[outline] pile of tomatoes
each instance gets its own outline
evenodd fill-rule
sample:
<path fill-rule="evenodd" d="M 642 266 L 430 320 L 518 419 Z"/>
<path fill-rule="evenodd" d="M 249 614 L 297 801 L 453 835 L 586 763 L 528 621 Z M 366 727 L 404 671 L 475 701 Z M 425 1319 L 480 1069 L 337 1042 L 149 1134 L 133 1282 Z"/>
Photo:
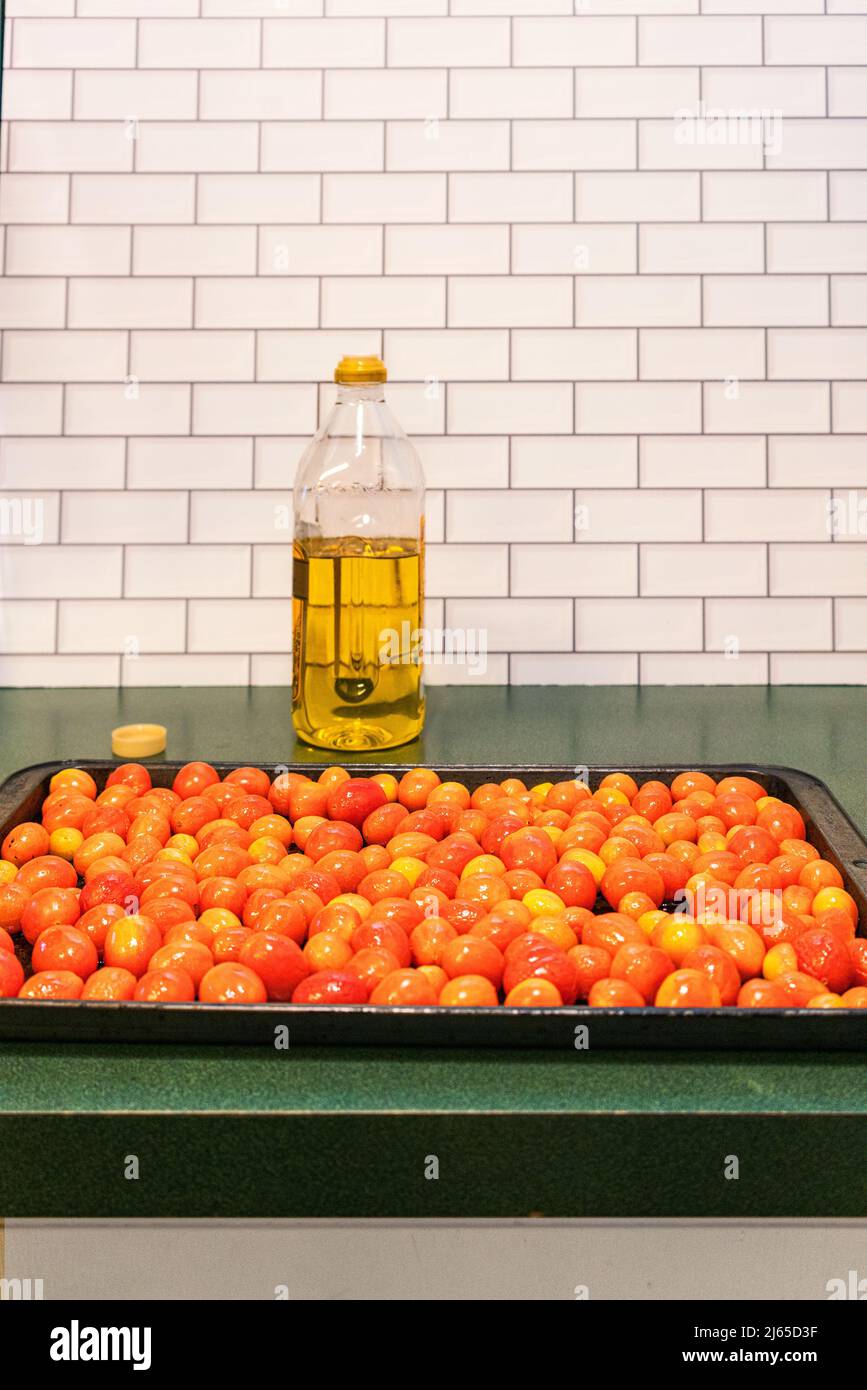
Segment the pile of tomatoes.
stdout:
<path fill-rule="evenodd" d="M 585 1001 L 591 1006 L 867 1008 L 867 939 L 857 936 L 858 911 L 837 870 L 807 840 L 800 812 L 749 778 L 684 771 L 669 785 L 613 772 L 593 791 L 578 779 L 528 785 L 515 776 L 471 788 L 426 768 L 361 777 L 331 766 L 318 777 L 241 766 L 222 777 L 212 765 L 193 761 L 178 771 L 171 788 L 156 785 L 140 763 L 117 766 L 101 791 L 87 770 L 66 767 L 52 778 L 40 821 L 20 824 L 4 837 L 0 861 L 0 996 L 50 1000 L 253 1003 L 556 1007 Z M 15 942 L 18 934 L 31 948 L 28 976 Z"/>

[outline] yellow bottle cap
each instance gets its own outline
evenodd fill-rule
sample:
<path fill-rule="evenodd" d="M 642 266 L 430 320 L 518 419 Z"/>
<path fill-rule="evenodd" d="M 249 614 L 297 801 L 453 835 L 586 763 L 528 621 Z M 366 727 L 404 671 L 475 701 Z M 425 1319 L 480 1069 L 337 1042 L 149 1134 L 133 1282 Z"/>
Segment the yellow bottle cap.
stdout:
<path fill-rule="evenodd" d="M 153 724 L 134 724 L 115 728 L 112 732 L 112 751 L 115 756 L 129 758 L 137 758 L 154 756 L 164 751 L 167 743 L 167 731 L 164 725 Z"/>
<path fill-rule="evenodd" d="M 334 375 L 335 383 L 350 384 L 384 383 L 387 379 L 387 371 L 383 362 L 378 356 L 365 356 L 347 355 L 342 358 L 335 368 Z"/>

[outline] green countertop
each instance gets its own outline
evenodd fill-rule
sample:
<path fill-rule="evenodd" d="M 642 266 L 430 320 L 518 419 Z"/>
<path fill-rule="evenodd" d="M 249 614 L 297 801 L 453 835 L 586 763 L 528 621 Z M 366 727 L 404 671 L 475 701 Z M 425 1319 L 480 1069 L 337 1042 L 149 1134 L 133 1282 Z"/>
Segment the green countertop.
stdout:
<path fill-rule="evenodd" d="M 676 1215 L 861 1216 L 867 1213 L 867 1099 L 863 1057 L 855 1053 L 548 1052 L 477 1050 L 292 1049 L 0 1044 L 0 1210 L 11 1216 L 363 1216 Z M 867 824 L 867 724 L 863 691 L 857 688 L 492 688 L 431 690 L 425 737 L 376 761 L 446 763 L 656 764 L 749 763 L 797 766 L 824 779 L 857 824 Z M 0 777 L 31 762 L 108 757 L 111 728 L 122 722 L 161 721 L 170 729 L 167 756 L 263 763 L 337 761 L 294 744 L 287 692 L 271 689 L 131 689 L 116 691 L 0 691 Z M 723 1177 L 728 1154 L 740 1159 L 738 1181 Z M 122 1176 L 129 1154 L 139 1158 L 139 1180 Z M 424 1177 L 429 1155 L 439 1158 L 439 1181 Z"/>

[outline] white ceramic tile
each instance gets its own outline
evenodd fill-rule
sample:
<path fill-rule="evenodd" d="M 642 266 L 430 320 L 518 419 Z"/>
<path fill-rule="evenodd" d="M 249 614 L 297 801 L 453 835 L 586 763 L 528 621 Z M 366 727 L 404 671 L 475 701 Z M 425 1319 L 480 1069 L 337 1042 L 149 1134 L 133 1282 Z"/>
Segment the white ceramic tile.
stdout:
<path fill-rule="evenodd" d="M 312 175 L 325 171 L 381 171 L 384 167 L 384 123 L 373 121 L 294 121 L 268 122 L 262 124 L 260 166 L 261 170 L 284 171 L 309 171 Z M 295 203 L 305 206 L 299 180 L 295 181 L 294 197 L 287 195 L 287 206 L 282 215 L 283 220 L 318 220 L 319 208 L 319 180 L 311 178 L 313 213 L 305 219 L 292 210 Z M 280 175 L 273 182 L 292 187 L 292 181 Z M 414 169 L 422 166 L 408 165 Z"/>
<path fill-rule="evenodd" d="M 250 658 L 246 654 L 230 655 L 209 653 L 204 655 L 187 654 L 177 655 L 143 655 L 136 660 L 122 659 L 120 684 L 124 687 L 182 687 L 243 686 L 249 681 Z"/>
<path fill-rule="evenodd" d="M 737 273 L 760 272 L 764 269 L 763 227 L 759 224 L 745 224 L 718 226 L 708 223 L 687 229 L 678 225 L 659 224 L 640 227 L 639 232 L 639 268 L 641 272 L 682 274 L 686 272 L 720 273 L 725 272 Z"/>
<path fill-rule="evenodd" d="M 254 273 L 256 261 L 256 229 L 247 226 L 201 227 L 142 226 L 135 229 L 133 256 L 133 274 L 140 275 L 240 275 Z"/>
<path fill-rule="evenodd" d="M 516 225 L 512 231 L 512 272 L 518 274 L 578 274 L 582 277 L 634 272 L 637 268 L 637 228 L 626 224 L 611 224 L 603 225 L 582 223 L 562 225 Z"/>
<path fill-rule="evenodd" d="M 141 68 L 253 68 L 259 66 L 260 33 L 258 24 L 252 19 L 142 19 L 138 27 L 137 66 Z"/>
<path fill-rule="evenodd" d="M 764 595 L 767 589 L 767 562 L 766 547 L 762 544 L 682 544 L 677 542 L 668 544 L 643 544 L 640 548 L 640 592 L 646 596 L 716 595 L 729 596 Z"/>
<path fill-rule="evenodd" d="M 395 330 L 386 330 L 384 351 L 391 382 L 403 380 L 421 382 L 461 380 L 506 380 L 509 375 L 509 335 L 505 329 L 488 330 L 458 329 L 436 330 Z"/>
<path fill-rule="evenodd" d="M 199 75 L 199 115 L 202 120 L 252 120 L 273 121 L 318 118 L 322 113 L 322 74 L 315 71 L 251 71 L 242 69 L 237 71 L 203 70 Z M 164 112 L 167 117 L 175 113 Z"/>
<path fill-rule="evenodd" d="M 255 338 L 252 331 L 178 331 L 133 332 L 130 342 L 130 372 L 144 381 L 238 381 L 253 380 L 254 374 Z"/>
<path fill-rule="evenodd" d="M 319 307 L 319 286 L 314 278 L 205 277 L 195 282 L 195 325 L 197 329 L 241 327 L 247 328 L 312 327 L 317 323 Z"/>
<path fill-rule="evenodd" d="M 258 335 L 256 375 L 258 380 L 321 382 L 328 380 L 341 356 L 345 354 L 380 355 L 382 351 L 381 333 L 374 329 L 357 329 L 353 330 L 294 330 L 261 331 Z M 389 375 L 394 377 L 393 360 L 389 360 Z"/>
<path fill-rule="evenodd" d="M 323 175 L 322 216 L 325 223 L 388 222 L 425 222 L 445 220 L 446 202 L 446 175 L 441 173 L 331 173 Z"/>
<path fill-rule="evenodd" d="M 259 239 L 259 275 L 266 276 L 349 274 L 381 274 L 383 255 L 383 228 L 368 226 L 299 226 L 261 227 Z M 274 287 L 266 284 L 261 288 L 269 295 L 276 292 Z M 408 228 L 409 232 L 414 235 L 416 228 Z"/>
<path fill-rule="evenodd" d="M 768 331 L 768 377 L 775 379 L 837 379 L 867 377 L 867 330 L 859 328 L 777 328 Z"/>
<path fill-rule="evenodd" d="M 607 325 L 635 326 L 698 325 L 701 321 L 701 282 L 698 276 L 677 274 L 672 276 L 634 275 L 627 276 L 607 275 L 575 279 L 575 321 L 580 325 L 603 327 Z"/>
<path fill-rule="evenodd" d="M 575 179 L 575 215 L 579 221 L 623 222 L 656 222 L 675 219 L 686 222 L 694 222 L 699 218 L 700 196 L 700 177 L 698 173 L 674 172 L 641 172 L 630 173 L 578 173 Z M 688 243 L 695 229 L 691 227 L 680 231 L 683 242 Z"/>
<path fill-rule="evenodd" d="M 867 591 L 867 546 L 864 542 L 847 545 L 834 544 L 827 541 L 821 544 L 770 545 L 770 592 L 774 595 L 799 595 L 808 596 L 818 593 L 830 595 L 864 595 Z"/>
<path fill-rule="evenodd" d="M 860 382 L 842 382 L 832 384 L 833 427 L 835 431 L 867 433 L 867 384 Z"/>
<path fill-rule="evenodd" d="M 581 119 L 572 121 L 552 120 L 521 120 L 513 122 L 512 147 L 512 167 L 517 170 L 603 170 L 634 169 L 636 165 L 636 124 L 630 121 Z"/>
<path fill-rule="evenodd" d="M 708 433 L 800 433 L 827 430 L 829 422 L 829 394 L 825 383 L 800 383 L 776 382 L 770 383 L 736 382 L 729 384 L 710 382 L 704 386 L 704 426 Z"/>
<path fill-rule="evenodd" d="M 60 656 L 52 655 L 0 655 L 0 679 L 4 686 L 58 688 L 66 687 L 83 688 L 114 688 L 118 685 L 119 665 L 118 658 L 107 656 Z"/>
<path fill-rule="evenodd" d="M 194 434 L 225 435 L 313 433 L 315 426 L 315 388 L 309 385 L 260 383 L 251 384 L 194 385 L 192 428 Z"/>
<path fill-rule="evenodd" d="M 492 651 L 567 651 L 572 649 L 573 618 L 571 601 L 566 598 L 486 598 L 482 600 L 469 598 L 446 600 L 446 620 L 448 627 L 485 633 L 487 650 Z"/>
<path fill-rule="evenodd" d="M 578 489 L 575 494 L 576 540 L 585 543 L 620 541 L 652 541 L 679 540 L 683 542 L 700 539 L 702 532 L 701 493 L 691 490 L 652 490 L 645 487 L 636 491 Z"/>
<path fill-rule="evenodd" d="M 643 328 L 639 335 L 639 377 L 648 380 L 689 380 L 741 378 L 763 378 L 765 374 L 765 338 L 761 329 L 687 329 Z"/>
<path fill-rule="evenodd" d="M 767 270 L 771 272 L 807 273 L 812 272 L 857 272 L 867 270 L 867 244 L 863 226 L 856 223 L 831 223 L 823 225 L 770 224 L 767 228 Z"/>
<path fill-rule="evenodd" d="M 449 95 L 449 114 L 454 117 L 571 117 L 573 113 L 573 79 L 569 68 L 549 69 L 540 67 L 536 69 L 503 68 L 498 70 L 456 70 L 450 74 Z M 435 111 L 421 114 L 437 115 Z"/>
<path fill-rule="evenodd" d="M 509 549 L 506 545 L 475 544 L 428 545 L 425 552 L 425 591 L 433 597 L 446 597 L 503 596 L 509 593 Z M 513 587 L 512 592 L 517 594 L 521 591 Z"/>
<path fill-rule="evenodd" d="M 763 488 L 766 480 L 765 441 L 761 436 L 651 436 L 642 438 L 640 448 L 640 479 L 642 487 Z"/>
<path fill-rule="evenodd" d="M 698 651 L 702 645 L 702 601 L 694 598 L 595 598 L 576 601 L 576 651 Z"/>
<path fill-rule="evenodd" d="M 867 69 L 863 67 L 838 67 L 828 69 L 828 115 L 833 116 L 867 115 Z"/>
<path fill-rule="evenodd" d="M 625 17 L 581 16 L 573 17 L 517 18 L 514 22 L 513 62 L 518 66 L 587 66 L 619 64 L 629 66 L 635 60 L 635 20 Z"/>
<path fill-rule="evenodd" d="M 265 19 L 262 28 L 262 66 L 282 68 L 346 68 L 383 67 L 385 58 L 385 21 L 379 18 L 341 18 L 337 24 L 318 18 L 284 18 Z"/>
<path fill-rule="evenodd" d="M 121 597 L 124 550 L 118 545 L 4 545 L 0 557 L 0 590 L 5 604 L 7 599 L 54 599 L 61 593 L 67 598 L 117 598 Z"/>
<path fill-rule="evenodd" d="M 583 434 L 608 433 L 693 433 L 699 429 L 701 412 L 700 385 L 691 383 L 628 383 L 598 382 L 593 384 L 576 386 L 576 430 Z"/>
<path fill-rule="evenodd" d="M 699 98 L 699 74 L 697 69 L 679 68 L 578 68 L 575 73 L 576 91 L 576 115 L 583 117 L 671 117 L 675 111 L 695 108 Z"/>
<path fill-rule="evenodd" d="M 689 685 L 709 686 L 744 685 L 764 685 L 767 680 L 768 658 L 765 654 L 751 653 L 738 653 L 736 658 L 714 653 L 643 653 L 640 658 L 640 676 L 642 685 L 680 686 Z"/>
<path fill-rule="evenodd" d="M 126 546 L 124 573 L 124 594 L 126 598 L 151 599 L 155 598 L 246 597 L 250 592 L 251 564 L 250 547 L 245 545 L 210 545 L 206 544 L 162 546 L 158 545 Z"/>
<path fill-rule="evenodd" d="M 54 601 L 42 600 L 20 600 L 4 597 L 2 616 L 0 623 L 0 656 L 10 655 L 53 652 L 55 643 L 56 605 Z"/>
<path fill-rule="evenodd" d="M 125 443 L 123 439 L 89 438 L 75 439 L 58 437 L 12 438 L 0 438 L 0 487 L 7 489 L 65 489 L 73 479 L 76 489 L 110 489 L 123 487 Z"/>
<path fill-rule="evenodd" d="M 867 21 L 864 17 L 824 16 L 772 16 L 765 21 L 765 62 L 770 65 L 791 63 L 798 64 L 808 53 L 810 62 L 827 65 L 854 63 L 867 61 Z"/>
<path fill-rule="evenodd" d="M 516 438 L 511 442 L 512 486 L 516 488 L 611 487 L 631 488 L 637 485 L 637 440 L 628 436 L 566 437 L 537 436 Z"/>
<path fill-rule="evenodd" d="M 421 455 L 428 487 L 457 489 L 476 488 L 507 488 L 509 479 L 509 440 L 504 436 L 483 437 L 479 436 L 461 437 L 453 434 L 446 437 L 418 438 L 414 441 Z M 546 439 L 546 448 L 553 442 Z"/>
<path fill-rule="evenodd" d="M 85 227 L 37 225 L 6 228 L 6 275 L 127 275 L 130 267 L 130 229 L 126 227 Z"/>
<path fill-rule="evenodd" d="M 458 173 L 449 175 L 449 220 L 455 222 L 477 222 L 495 220 L 518 222 L 571 221 L 573 214 L 572 178 L 566 173 L 534 173 Z"/>
<path fill-rule="evenodd" d="M 59 652 L 106 653 L 125 655 L 134 659 L 138 652 L 160 651 L 165 652 L 182 651 L 185 637 L 185 603 L 183 599 L 163 600 L 78 600 L 61 598 L 59 605 L 57 642 Z"/>
<path fill-rule="evenodd" d="M 510 58 L 510 26 L 507 18 L 398 18 L 390 19 L 388 26 L 388 65 L 395 67 L 459 67 L 508 66 Z"/>
<path fill-rule="evenodd" d="M 134 144 L 121 123 L 29 121 L 12 123 L 8 160 L 9 171 L 92 171 L 115 172 L 131 170 L 133 166 Z"/>
<path fill-rule="evenodd" d="M 91 224 L 172 222 L 177 223 L 192 223 L 195 218 L 196 187 L 194 174 L 99 174 L 82 174 L 73 175 L 71 185 L 70 222 Z"/>
<path fill-rule="evenodd" d="M 857 488 L 867 486 L 867 451 L 864 447 L 864 441 L 856 436 L 813 436 L 805 435 L 771 437 L 768 442 L 769 458 L 769 483 L 771 487 L 809 487 L 821 486 Z"/>
<path fill-rule="evenodd" d="M 867 685 L 867 654 L 857 653 L 823 653 L 819 654 L 803 653 L 773 653 L 770 658 L 771 684 L 817 685 L 827 684 L 838 685 Z"/>
<path fill-rule="evenodd" d="M 517 653 L 510 658 L 511 683 L 517 685 L 628 685 L 638 683 L 638 657 L 628 653 L 556 653 L 540 655 Z"/>
<path fill-rule="evenodd" d="M 82 21 L 70 18 L 18 18 L 14 22 L 15 66 L 26 68 L 132 68 L 136 66 L 136 22 L 130 19 L 106 19 Z"/>
<path fill-rule="evenodd" d="M 835 646 L 838 651 L 867 651 L 867 598 L 859 598 L 843 598 L 834 600 L 835 620 Z"/>
<path fill-rule="evenodd" d="M 706 646 L 708 650 L 772 651 L 831 650 L 832 621 L 831 600 L 819 597 L 801 598 L 709 598 L 706 602 Z"/>
<path fill-rule="evenodd" d="M 75 73 L 74 116 L 78 119 L 97 121 L 103 120 L 124 121 L 135 120 L 142 122 L 153 119 L 170 120 L 192 120 L 196 117 L 197 73 L 193 71 L 117 71 L 82 68 Z"/>
<path fill-rule="evenodd" d="M 188 523 L 188 498 L 184 492 L 158 492 L 131 495 L 119 491 L 99 493 L 74 491 L 65 493 L 61 539 L 65 543 L 93 544 L 177 543 L 186 542 Z"/>
<path fill-rule="evenodd" d="M 517 491 L 455 491 L 448 496 L 446 534 L 448 541 L 471 543 L 483 536 L 488 541 L 524 541 L 557 542 L 571 541 L 573 536 L 573 509 L 572 494 L 568 492 L 534 491 L 528 489 Z"/>
<path fill-rule="evenodd" d="M 291 531 L 292 497 L 290 491 L 210 492 L 203 490 L 192 495 L 190 505 L 190 540 L 196 544 L 255 543 L 282 544 L 291 548 Z"/>
<path fill-rule="evenodd" d="M 68 290 L 68 320 L 70 327 L 87 328 L 175 328 L 192 326 L 193 317 L 193 280 L 179 277 L 93 278 L 85 277 L 70 279 Z"/>
<path fill-rule="evenodd" d="M 21 384 L 0 386 L 0 435 L 60 434 L 61 430 L 63 403 L 61 385 Z"/>
<path fill-rule="evenodd" d="M 0 213 L 3 223 L 65 223 L 68 219 L 69 195 L 69 177 L 62 173 L 5 173 L 0 188 Z"/>
<path fill-rule="evenodd" d="M 538 545 L 517 543 L 511 546 L 511 594 L 518 596 L 631 596 L 637 594 L 637 555 L 635 546 L 626 544 Z"/>
<path fill-rule="evenodd" d="M 676 17 L 661 16 L 638 19 L 638 45 L 639 63 L 648 65 L 719 64 L 724 61 L 726 65 L 758 64 L 762 63 L 762 20 L 758 17 L 712 17 L 704 14 L 700 16 Z"/>
<path fill-rule="evenodd" d="M 90 332 L 62 331 L 20 331 L 6 330 L 3 339 L 3 375 L 6 382 L 92 381 L 121 380 L 125 374 L 127 359 L 127 335 L 119 331 Z"/>
<path fill-rule="evenodd" d="M 45 120 L 68 119 L 72 113 L 73 73 L 55 70 L 17 69 L 6 68 L 3 79 L 3 113 L 6 120 L 40 119 Z"/>
<path fill-rule="evenodd" d="M 291 599 L 192 599 L 189 604 L 188 650 L 192 652 L 241 653 L 286 652 L 291 642 Z"/>
<path fill-rule="evenodd" d="M 388 123 L 385 152 L 385 161 L 388 171 L 439 171 L 484 169 L 489 170 L 507 170 L 510 166 L 510 124 L 506 121 L 462 120 L 418 121 L 394 121 Z M 382 141 L 380 136 L 377 153 L 381 162 Z M 521 165 L 516 158 L 514 167 L 532 167 Z"/>
<path fill-rule="evenodd" d="M 256 124 L 248 122 L 183 122 L 149 121 L 142 124 L 136 142 L 136 168 L 142 171 L 177 171 L 206 172 L 218 170 L 235 171 L 253 170 L 257 168 L 259 139 Z"/>
<path fill-rule="evenodd" d="M 708 326 L 741 325 L 765 326 L 826 324 L 828 319 L 828 277 L 817 275 L 750 275 L 746 276 L 724 275 L 719 276 L 707 275 L 703 277 L 704 321 Z"/>
<path fill-rule="evenodd" d="M 512 335 L 512 375 L 514 380 L 616 380 L 634 380 L 637 375 L 637 334 L 631 329 L 572 328 L 568 329 L 516 329 Z"/>
<path fill-rule="evenodd" d="M 323 279 L 321 293 L 321 325 L 328 328 L 438 327 L 445 325 L 445 282 L 439 277 L 342 277 Z"/>
<path fill-rule="evenodd" d="M 517 329 L 522 326 L 571 325 L 573 316 L 573 281 L 566 276 L 524 277 L 516 275 L 506 276 L 481 275 L 465 277 L 453 275 L 448 284 L 448 323 L 452 327 L 495 326 Z"/>
<path fill-rule="evenodd" d="M 470 386 L 456 382 L 448 390 L 449 429 L 457 433 L 482 434 L 498 433 L 531 434 L 537 433 L 540 419 L 544 420 L 551 434 L 571 432 L 573 419 L 572 388 L 566 383 L 515 383 L 510 385 L 482 384 Z"/>
<path fill-rule="evenodd" d="M 65 433 L 72 435 L 94 435 L 169 434 L 184 432 L 189 427 L 191 387 L 187 384 L 139 383 L 132 378 L 129 383 L 69 385 L 65 391 Z"/>
<path fill-rule="evenodd" d="M 187 437 L 165 438 L 144 438 L 130 438 L 128 445 L 127 470 L 127 486 L 131 489 L 151 490 L 165 488 L 248 488 L 252 486 L 252 441 L 248 439 L 199 439 Z"/>
<path fill-rule="evenodd" d="M 448 75 L 447 71 L 403 70 L 398 69 L 369 71 L 327 70 L 324 75 L 324 116 L 329 119 L 356 119 L 362 110 L 367 119 L 415 119 L 430 120 L 446 117 L 448 109 Z M 450 115 L 474 114 L 452 109 Z"/>
<path fill-rule="evenodd" d="M 740 222 L 761 221 L 794 221 L 825 220 L 827 216 L 827 189 L 824 175 L 806 171 L 794 173 L 775 170 L 771 172 L 708 172 L 703 179 L 703 218 L 708 221 Z M 784 128 L 788 134 L 789 127 L 787 123 Z"/>

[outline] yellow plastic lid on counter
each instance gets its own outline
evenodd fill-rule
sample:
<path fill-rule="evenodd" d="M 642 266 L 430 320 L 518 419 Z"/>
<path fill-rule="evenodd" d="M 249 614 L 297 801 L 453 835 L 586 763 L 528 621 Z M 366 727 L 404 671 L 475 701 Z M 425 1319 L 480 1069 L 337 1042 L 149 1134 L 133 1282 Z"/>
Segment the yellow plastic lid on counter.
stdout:
<path fill-rule="evenodd" d="M 164 725 L 141 723 L 118 727 L 112 731 L 112 751 L 115 756 L 129 758 L 137 758 L 154 756 L 165 751 L 167 740 L 167 731 Z"/>

